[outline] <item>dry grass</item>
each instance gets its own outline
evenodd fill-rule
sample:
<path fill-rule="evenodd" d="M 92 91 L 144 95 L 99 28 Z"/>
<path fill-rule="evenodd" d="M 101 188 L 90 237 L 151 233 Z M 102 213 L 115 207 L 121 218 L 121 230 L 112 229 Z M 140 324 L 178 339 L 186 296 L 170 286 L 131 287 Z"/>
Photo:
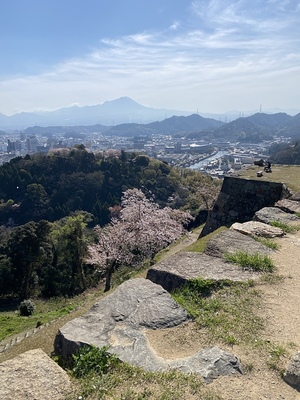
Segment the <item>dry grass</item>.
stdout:
<path fill-rule="evenodd" d="M 256 173 L 264 168 L 257 166 L 252 166 L 237 173 L 239 177 L 248 178 L 258 180 L 280 182 L 285 183 L 288 187 L 295 191 L 300 191 L 300 182 L 299 178 L 300 172 L 300 166 L 294 165 L 272 165 L 272 173 L 263 173 L 263 177 L 258 178 Z"/>

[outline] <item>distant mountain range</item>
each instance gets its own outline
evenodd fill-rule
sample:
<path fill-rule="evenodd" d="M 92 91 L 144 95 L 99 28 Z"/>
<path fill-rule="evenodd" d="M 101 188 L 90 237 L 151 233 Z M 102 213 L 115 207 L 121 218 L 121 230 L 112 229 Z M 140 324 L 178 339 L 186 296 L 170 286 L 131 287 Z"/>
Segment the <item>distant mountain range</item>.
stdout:
<path fill-rule="evenodd" d="M 53 126 L 57 125 L 64 126 L 89 125 L 99 124 L 109 126 L 117 125 L 123 123 L 146 123 L 163 120 L 168 117 L 175 115 L 186 116 L 192 112 L 164 109 L 157 109 L 144 106 L 127 97 L 122 97 L 112 101 L 107 101 L 100 105 L 86 106 L 81 107 L 75 106 L 63 108 L 48 112 L 30 113 L 24 112 L 10 116 L 0 114 L 0 129 L 14 128 L 17 129 L 24 129 L 31 126 Z"/>
<path fill-rule="evenodd" d="M 79 126 L 54 126 L 44 127 L 36 126 L 25 129 L 25 133 L 29 135 L 38 134 L 45 136 L 64 133 L 67 136 L 78 137 L 79 134 L 82 138 L 87 133 L 96 132 L 100 132 L 106 135 L 127 137 L 140 136 L 146 136 L 154 134 L 169 135 L 209 141 L 229 141 L 253 143 L 259 143 L 265 140 L 271 140 L 276 136 L 290 137 L 293 139 L 300 138 L 300 113 L 293 117 L 284 113 L 269 114 L 261 113 L 257 113 L 248 117 L 239 118 L 226 124 L 226 123 L 209 118 L 204 118 L 197 114 L 193 114 L 188 116 L 175 116 L 159 121 L 146 124 L 129 123 L 112 126 L 99 125 Z"/>
<path fill-rule="evenodd" d="M 232 140 L 246 142 L 258 143 L 263 140 L 270 140 L 275 136 L 281 136 L 295 138 L 300 138 L 300 113 L 294 116 L 293 117 L 285 113 L 268 114 L 262 113 L 257 113 L 251 116 L 243 118 L 239 118 L 216 129 L 213 134 L 215 139 L 226 138 L 226 140 Z"/>
<path fill-rule="evenodd" d="M 172 117 L 185 117 L 190 116 L 194 112 L 166 109 L 158 109 L 144 106 L 127 97 L 122 97 L 118 99 L 91 106 L 74 106 L 62 108 L 52 111 L 32 113 L 23 112 L 9 116 L 0 113 L 0 129 L 24 129 L 35 126 L 45 127 L 50 126 L 80 126 L 101 125 L 109 127 L 116 127 L 117 125 L 124 124 L 133 129 L 135 125 L 147 125 L 147 129 L 161 131 L 162 127 L 157 123 L 165 121 L 165 126 L 174 125 L 174 129 L 178 129 L 184 131 L 188 130 L 203 129 L 198 127 L 200 114 L 195 114 L 188 120 L 181 119 L 177 120 Z M 221 125 L 221 119 L 225 123 L 239 118 L 242 114 L 236 110 L 225 114 L 201 113 L 201 118 L 211 120 L 211 124 L 207 121 L 207 128 L 217 127 Z M 291 111 L 296 113 L 296 109 Z M 249 111 L 248 115 L 253 114 Z"/>

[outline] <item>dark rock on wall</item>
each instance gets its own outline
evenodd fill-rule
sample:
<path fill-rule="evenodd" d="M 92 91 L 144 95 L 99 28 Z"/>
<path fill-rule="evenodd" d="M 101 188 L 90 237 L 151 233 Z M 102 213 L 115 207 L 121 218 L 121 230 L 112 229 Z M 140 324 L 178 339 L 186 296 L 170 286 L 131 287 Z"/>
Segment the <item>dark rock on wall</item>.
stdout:
<path fill-rule="evenodd" d="M 223 183 L 220 193 L 212 210 L 209 214 L 205 225 L 200 235 L 201 238 L 221 227 L 219 226 L 229 225 L 235 222 L 244 222 L 252 220 L 254 213 L 264 207 L 272 207 L 278 200 L 289 197 L 290 193 L 284 184 L 276 182 L 254 180 L 235 177 L 225 177 Z"/>

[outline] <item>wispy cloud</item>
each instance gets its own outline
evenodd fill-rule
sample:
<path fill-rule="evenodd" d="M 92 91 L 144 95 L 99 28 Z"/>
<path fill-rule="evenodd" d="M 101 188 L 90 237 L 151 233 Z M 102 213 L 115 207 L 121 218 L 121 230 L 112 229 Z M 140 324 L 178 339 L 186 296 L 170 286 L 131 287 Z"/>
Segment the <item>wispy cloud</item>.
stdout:
<path fill-rule="evenodd" d="M 104 38 L 99 42 L 99 46 L 83 57 L 66 60 L 48 71 L 36 76 L 21 77 L 0 82 L 1 92 L 5 94 L 7 103 L 12 102 L 16 95 L 21 104 L 33 105 L 53 104 L 53 108 L 76 102 L 82 105 L 95 103 L 125 95 L 149 105 L 191 110 L 197 108 L 212 112 L 213 105 L 218 110 L 225 111 L 236 103 L 249 107 L 255 102 L 255 91 L 274 105 L 274 96 L 278 91 L 273 84 L 281 85 L 281 98 L 276 102 L 280 105 L 280 100 L 296 105 L 296 84 L 300 85 L 299 12 L 299 2 L 290 0 L 268 0 L 264 3 L 254 0 L 250 3 L 246 0 L 235 1 L 223 0 L 195 1 L 191 1 L 191 14 L 194 18 L 192 22 L 178 20 L 161 32 L 143 32 L 116 38 Z"/>

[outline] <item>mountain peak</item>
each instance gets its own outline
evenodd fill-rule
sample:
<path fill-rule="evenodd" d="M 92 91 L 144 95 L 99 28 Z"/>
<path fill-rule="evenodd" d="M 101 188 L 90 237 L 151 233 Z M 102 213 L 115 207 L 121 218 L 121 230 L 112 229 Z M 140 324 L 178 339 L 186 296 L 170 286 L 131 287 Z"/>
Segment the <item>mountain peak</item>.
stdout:
<path fill-rule="evenodd" d="M 125 96 L 122 97 L 113 100 L 107 101 L 106 101 L 101 105 L 120 106 L 131 106 L 136 105 L 134 106 L 144 107 L 129 97 Z"/>

